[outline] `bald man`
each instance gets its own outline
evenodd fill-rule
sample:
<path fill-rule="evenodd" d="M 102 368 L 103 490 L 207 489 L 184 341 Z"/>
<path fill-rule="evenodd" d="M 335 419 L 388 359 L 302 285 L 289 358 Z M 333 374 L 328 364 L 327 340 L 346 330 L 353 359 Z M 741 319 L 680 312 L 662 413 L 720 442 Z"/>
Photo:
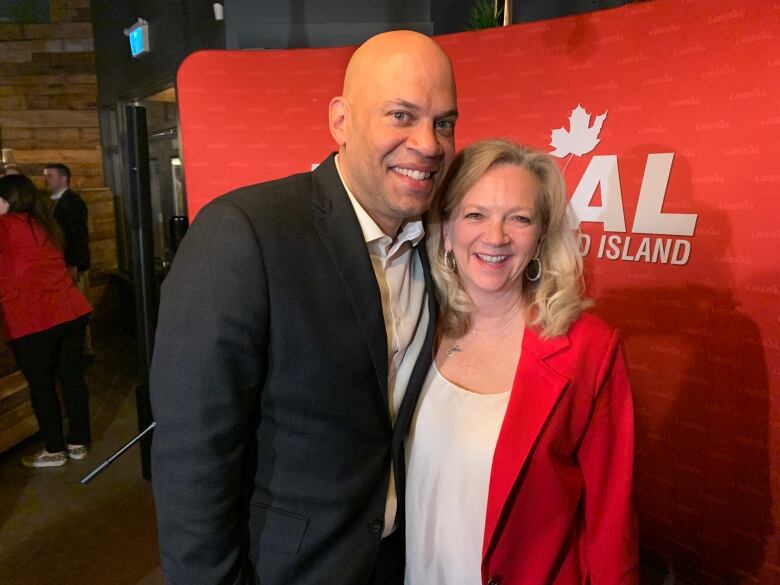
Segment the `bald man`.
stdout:
<path fill-rule="evenodd" d="M 213 201 L 201 211 L 180 247 L 163 289 L 151 377 L 152 404 L 157 425 L 152 450 L 154 491 L 157 508 L 162 567 L 169 585 L 256 583 L 263 585 L 402 585 L 404 568 L 404 439 L 431 359 L 436 311 L 421 219 L 453 156 L 456 98 L 451 62 L 431 38 L 406 30 L 374 36 L 355 52 L 346 71 L 343 92 L 329 106 L 330 130 L 338 148 L 315 171 L 241 189 Z"/>

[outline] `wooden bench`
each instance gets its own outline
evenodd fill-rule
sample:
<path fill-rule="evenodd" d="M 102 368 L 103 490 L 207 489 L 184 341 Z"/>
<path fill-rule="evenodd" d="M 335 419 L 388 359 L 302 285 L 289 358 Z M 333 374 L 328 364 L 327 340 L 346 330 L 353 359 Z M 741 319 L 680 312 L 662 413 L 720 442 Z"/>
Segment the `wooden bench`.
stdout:
<path fill-rule="evenodd" d="M 21 372 L 17 370 L 10 348 L 0 338 L 0 452 L 4 452 L 26 438 L 32 435 L 38 431 L 38 425 L 32 409 L 28 384 Z"/>

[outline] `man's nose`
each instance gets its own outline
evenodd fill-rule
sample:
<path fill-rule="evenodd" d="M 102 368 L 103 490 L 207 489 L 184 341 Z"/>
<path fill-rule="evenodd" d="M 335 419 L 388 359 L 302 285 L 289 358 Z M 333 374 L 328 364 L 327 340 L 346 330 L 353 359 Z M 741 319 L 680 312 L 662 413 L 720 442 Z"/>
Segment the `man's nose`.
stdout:
<path fill-rule="evenodd" d="M 418 152 L 423 156 L 429 158 L 437 157 L 441 155 L 443 150 L 435 130 L 432 125 L 424 124 L 417 124 L 407 142 L 410 148 Z"/>

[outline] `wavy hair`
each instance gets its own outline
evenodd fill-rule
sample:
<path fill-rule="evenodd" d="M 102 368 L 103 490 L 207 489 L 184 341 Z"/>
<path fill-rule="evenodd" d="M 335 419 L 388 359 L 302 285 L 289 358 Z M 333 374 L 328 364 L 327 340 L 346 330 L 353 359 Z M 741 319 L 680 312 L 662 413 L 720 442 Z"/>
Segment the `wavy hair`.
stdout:
<path fill-rule="evenodd" d="M 547 338 L 565 334 L 570 326 L 590 303 L 582 297 L 584 289 L 582 276 L 583 264 L 577 238 L 578 232 L 572 227 L 565 192 L 565 184 L 560 171 L 550 156 L 508 140 L 490 139 L 474 143 L 457 154 L 435 196 L 427 216 L 427 247 L 442 314 L 443 331 L 458 337 L 469 329 L 473 304 L 463 287 L 457 273 L 446 269 L 443 227 L 474 184 L 492 168 L 497 165 L 515 165 L 528 171 L 537 178 L 540 188 L 537 206 L 543 238 L 539 255 L 542 265 L 542 277 L 535 282 L 529 280 L 525 274 L 522 279 L 523 299 L 529 325 L 538 329 L 543 337 Z"/>

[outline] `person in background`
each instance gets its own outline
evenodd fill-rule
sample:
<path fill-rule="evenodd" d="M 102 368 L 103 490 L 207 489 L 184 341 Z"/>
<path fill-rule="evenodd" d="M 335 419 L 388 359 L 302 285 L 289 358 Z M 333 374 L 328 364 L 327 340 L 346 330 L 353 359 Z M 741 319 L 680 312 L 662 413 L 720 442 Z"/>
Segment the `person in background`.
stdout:
<path fill-rule="evenodd" d="M 23 175 L 0 176 L 0 315 L 0 323 L 20 369 L 28 381 L 33 409 L 45 444 L 45 449 L 30 457 L 23 458 L 22 463 L 29 467 L 48 467 L 65 465 L 69 459 L 84 459 L 91 439 L 87 385 L 83 377 L 81 356 L 85 329 L 92 309 L 69 275 L 60 245 L 61 239 L 60 228 L 39 196 L 31 180 Z M 69 423 L 67 441 L 63 432 L 61 409 L 54 385 L 58 376 L 64 393 Z"/>
<path fill-rule="evenodd" d="M 582 261 L 573 231 L 567 221 L 567 201 L 562 177 L 551 157 L 507 141 L 489 139 L 469 146 L 457 155 L 428 212 L 427 243 L 441 314 L 435 358 L 424 386 L 409 437 L 406 520 L 407 584 L 488 585 L 636 585 L 638 568 L 637 533 L 631 495 L 634 446 L 633 408 L 627 369 L 616 332 L 601 320 L 582 311 L 588 306 L 581 296 Z"/>
<path fill-rule="evenodd" d="M 90 266 L 89 235 L 88 226 L 88 212 L 87 207 L 82 198 L 70 188 L 71 172 L 66 165 L 59 163 L 46 164 L 44 171 L 44 180 L 54 202 L 52 214 L 61 227 L 65 239 L 64 246 L 65 261 L 75 282 L 78 274 L 88 270 Z"/>
<path fill-rule="evenodd" d="M 0 170 L 2 170 L 1 176 L 19 175 L 23 173 L 13 164 L 6 164 L 1 166 L 0 165 Z"/>
<path fill-rule="evenodd" d="M 69 167 L 60 163 L 48 163 L 44 169 L 44 179 L 46 186 L 50 193 L 53 204 L 52 215 L 59 224 L 64 235 L 64 258 L 71 276 L 81 292 L 85 293 L 89 280 L 89 269 L 91 264 L 89 242 L 88 215 L 88 209 L 82 198 L 70 188 L 71 174 Z M 84 355 L 89 356 L 93 355 L 90 329 L 88 325 L 85 337 Z"/>

